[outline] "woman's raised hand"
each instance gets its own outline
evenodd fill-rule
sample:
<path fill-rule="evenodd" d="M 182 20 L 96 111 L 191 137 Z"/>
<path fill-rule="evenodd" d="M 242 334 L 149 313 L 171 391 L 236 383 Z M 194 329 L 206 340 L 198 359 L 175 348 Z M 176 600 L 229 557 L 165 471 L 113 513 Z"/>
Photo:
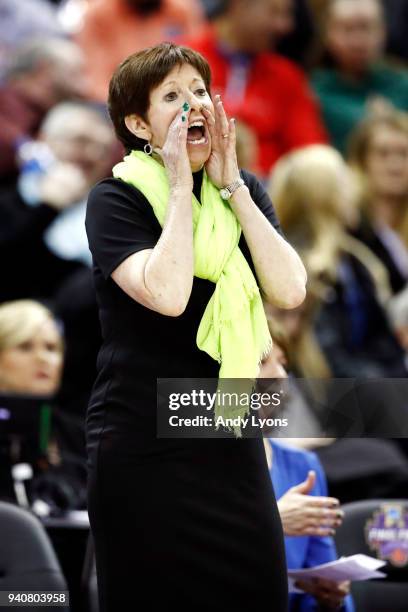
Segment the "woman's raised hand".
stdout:
<path fill-rule="evenodd" d="M 236 152 L 236 135 L 235 120 L 227 118 L 220 95 L 216 95 L 214 103 L 214 116 L 207 107 L 203 106 L 202 111 L 206 119 L 211 138 L 211 154 L 205 165 L 206 171 L 213 184 L 220 188 L 228 185 L 240 178 Z"/>
<path fill-rule="evenodd" d="M 169 127 L 166 139 L 162 147 L 155 147 L 153 151 L 160 156 L 166 169 L 171 189 L 178 188 L 184 188 L 193 189 L 193 178 L 187 148 L 188 115 L 183 107 L 171 123 Z"/>

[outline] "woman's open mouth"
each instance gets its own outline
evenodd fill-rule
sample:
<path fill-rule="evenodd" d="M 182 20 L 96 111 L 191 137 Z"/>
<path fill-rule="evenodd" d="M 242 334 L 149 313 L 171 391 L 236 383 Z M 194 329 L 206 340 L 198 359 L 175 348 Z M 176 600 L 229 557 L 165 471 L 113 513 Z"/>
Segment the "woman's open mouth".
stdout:
<path fill-rule="evenodd" d="M 204 119 L 198 119 L 193 121 L 188 127 L 187 139 L 187 143 L 193 145 L 203 145 L 208 143 L 207 131 Z"/>

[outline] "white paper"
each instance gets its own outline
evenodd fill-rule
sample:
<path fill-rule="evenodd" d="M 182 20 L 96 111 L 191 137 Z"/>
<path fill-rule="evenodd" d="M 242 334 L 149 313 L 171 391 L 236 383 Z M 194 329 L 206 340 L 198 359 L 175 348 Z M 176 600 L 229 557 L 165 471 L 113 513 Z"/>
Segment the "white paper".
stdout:
<path fill-rule="evenodd" d="M 297 580 L 302 579 L 322 578 L 338 582 L 349 580 L 354 581 L 368 580 L 374 578 L 382 578 L 387 575 L 382 572 L 377 571 L 379 568 L 384 566 L 387 562 L 362 554 L 356 554 L 348 557 L 342 557 L 337 560 L 306 569 L 296 570 L 288 570 L 289 586 L 289 591 L 301 593 L 302 591 L 293 585 Z"/>

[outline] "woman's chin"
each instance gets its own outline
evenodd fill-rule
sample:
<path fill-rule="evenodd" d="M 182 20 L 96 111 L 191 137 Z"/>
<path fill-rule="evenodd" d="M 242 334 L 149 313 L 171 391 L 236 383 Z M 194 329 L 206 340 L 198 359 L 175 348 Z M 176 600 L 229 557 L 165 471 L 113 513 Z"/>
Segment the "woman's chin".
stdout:
<path fill-rule="evenodd" d="M 201 169 L 208 159 L 210 155 L 211 151 L 208 146 L 192 145 L 188 145 L 188 154 L 192 171 L 195 172 Z"/>
<path fill-rule="evenodd" d="M 45 381 L 38 380 L 34 380 L 29 387 L 29 394 L 35 396 L 51 397 L 55 395 L 57 390 L 57 386 L 54 381 L 44 380 Z"/>

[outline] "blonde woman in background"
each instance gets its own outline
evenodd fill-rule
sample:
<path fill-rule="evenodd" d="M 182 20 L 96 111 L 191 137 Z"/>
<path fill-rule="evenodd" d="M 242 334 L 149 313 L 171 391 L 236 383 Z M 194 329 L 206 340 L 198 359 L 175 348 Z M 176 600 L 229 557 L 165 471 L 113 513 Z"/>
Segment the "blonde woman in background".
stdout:
<path fill-rule="evenodd" d="M 0 306 L 0 392 L 24 394 L 43 397 L 51 397 L 55 395 L 60 385 L 63 365 L 63 339 L 51 312 L 40 303 L 30 300 L 18 300 L 5 303 Z"/>
<path fill-rule="evenodd" d="M 38 302 L 31 300 L 17 300 L 0 304 L 0 394 L 48 398 L 52 403 L 60 387 L 64 360 L 64 346 L 62 334 L 51 311 Z M 72 417 L 64 414 L 54 405 L 52 406 L 49 443 L 43 455 L 39 455 L 33 467 L 35 475 L 30 488 L 31 500 L 40 499 L 47 502 L 51 511 L 57 512 L 66 509 L 79 509 L 85 507 L 85 487 L 86 473 L 84 463 L 76 452 L 84 443 L 83 426 Z"/>
<path fill-rule="evenodd" d="M 299 252 L 308 272 L 308 300 L 294 311 L 284 313 L 273 307 L 267 310 L 272 332 L 275 321 L 279 321 L 287 333 L 289 368 L 296 366 L 296 375 L 307 378 L 350 377 L 361 387 L 359 379 L 369 376 L 406 376 L 403 351 L 390 330 L 383 306 L 390 294 L 386 270 L 379 259 L 363 244 L 349 234 L 347 230 L 359 221 L 355 200 L 356 192 L 353 177 L 339 153 L 330 147 L 312 146 L 290 154 L 279 161 L 271 178 L 269 190 L 286 237 Z M 343 503 L 360 499 L 393 496 L 404 482 L 408 462 L 392 440 L 343 438 L 336 440 L 322 437 L 313 439 L 299 437 L 289 441 L 299 447 L 316 449 L 331 486 L 330 493 Z M 395 431 L 395 414 L 392 410 L 392 399 L 366 379 L 359 407 L 362 429 L 373 435 L 371 405 L 377 405 L 377 412 L 382 414 L 381 427 L 387 428 L 387 418 L 391 419 L 390 431 Z M 335 412 L 319 415 L 332 435 L 336 435 L 337 425 Z M 348 414 L 346 404 L 341 408 L 352 424 L 355 404 L 350 402 Z M 295 436 L 304 435 L 302 428 L 295 420 Z M 356 477 L 355 468 L 357 462 L 361 467 L 360 475 Z"/>
<path fill-rule="evenodd" d="M 277 339 L 285 348 L 285 353 L 288 359 L 290 371 L 298 377 L 328 379 L 333 375 L 316 338 L 313 328 L 313 321 L 320 302 L 319 296 L 321 287 L 316 295 L 311 279 L 307 296 L 302 305 L 290 310 L 284 310 L 268 304 L 264 304 L 270 331 L 273 339 Z"/>
<path fill-rule="evenodd" d="M 322 145 L 314 145 L 297 151 L 280 159 L 272 175 L 269 191 L 278 212 L 282 228 L 288 240 L 297 248 L 308 271 L 310 281 L 319 295 L 319 302 L 313 323 L 314 332 L 334 377 L 377 376 L 406 376 L 401 348 L 389 328 L 382 305 L 390 294 L 387 272 L 379 259 L 363 244 L 348 233 L 348 228 L 357 225 L 358 214 L 355 202 L 356 190 L 352 176 L 340 154 L 330 147 Z"/>
<path fill-rule="evenodd" d="M 389 112 L 368 118 L 359 125 L 351 138 L 349 160 L 359 180 L 360 186 L 360 203 L 362 214 L 360 223 L 353 234 L 367 245 L 382 261 L 388 271 L 393 291 L 397 292 L 403 289 L 408 280 L 408 115 L 397 111 Z"/>

